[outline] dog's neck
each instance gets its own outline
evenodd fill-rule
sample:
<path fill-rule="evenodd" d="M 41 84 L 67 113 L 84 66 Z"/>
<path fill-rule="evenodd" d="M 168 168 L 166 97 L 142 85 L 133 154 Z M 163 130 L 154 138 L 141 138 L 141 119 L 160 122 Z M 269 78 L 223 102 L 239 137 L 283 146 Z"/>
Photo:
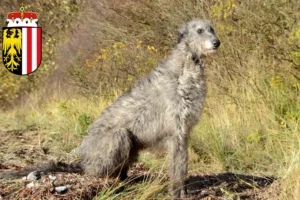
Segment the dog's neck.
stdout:
<path fill-rule="evenodd" d="M 197 65 L 199 65 L 202 69 L 204 67 L 204 63 L 203 60 L 202 60 L 195 54 L 193 54 L 192 57 L 193 62 Z"/>
<path fill-rule="evenodd" d="M 204 63 L 202 59 L 201 58 L 205 57 L 202 53 L 200 56 L 195 53 L 190 53 L 189 57 L 190 57 L 195 64 L 196 65 L 201 67 L 199 68 L 203 68 L 204 67 Z M 180 51 L 187 52 L 191 52 L 191 50 L 188 44 L 189 43 L 185 43 L 183 42 L 178 44 L 178 48 Z"/>

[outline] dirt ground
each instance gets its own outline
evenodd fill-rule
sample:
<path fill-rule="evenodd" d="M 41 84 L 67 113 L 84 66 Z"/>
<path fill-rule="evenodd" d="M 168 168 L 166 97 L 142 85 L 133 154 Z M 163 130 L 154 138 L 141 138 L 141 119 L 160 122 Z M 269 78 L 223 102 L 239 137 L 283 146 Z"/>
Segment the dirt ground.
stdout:
<path fill-rule="evenodd" d="M 0 199 L 48 199 L 58 199 L 62 200 L 73 199 L 92 199 L 101 191 L 109 190 L 109 188 L 118 186 L 121 182 L 117 179 L 110 179 L 105 177 L 97 178 L 88 176 L 83 174 L 67 173 L 51 173 L 53 174 L 42 175 L 39 180 L 0 180 Z M 230 199 L 278 199 L 278 195 L 280 186 L 280 181 L 270 177 L 261 177 L 229 173 L 222 173 L 218 174 L 191 174 L 187 180 L 189 199 L 205 199 L 209 200 Z M 40 162 L 44 160 L 53 159 L 48 147 L 41 147 L 39 138 L 37 139 L 38 132 L 30 132 L 14 131 L 6 132 L 0 131 L 0 171 L 15 170 L 21 170 L 24 165 L 34 164 L 36 162 Z M 128 185 L 138 184 L 142 181 L 149 180 L 147 177 L 151 176 L 148 168 L 141 163 L 137 163 L 129 172 Z M 62 191 L 56 191 L 59 186 L 68 188 Z M 122 192 L 122 189 L 119 189 L 114 192 Z"/>

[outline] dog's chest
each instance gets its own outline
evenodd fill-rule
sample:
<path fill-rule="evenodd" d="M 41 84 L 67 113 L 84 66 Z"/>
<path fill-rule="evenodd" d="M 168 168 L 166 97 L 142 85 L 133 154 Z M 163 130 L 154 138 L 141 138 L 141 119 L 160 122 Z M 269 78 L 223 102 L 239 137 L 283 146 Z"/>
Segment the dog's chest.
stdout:
<path fill-rule="evenodd" d="M 179 83 L 177 91 L 180 99 L 180 106 L 181 108 L 179 112 L 180 118 L 183 118 L 185 122 L 188 129 L 196 125 L 201 115 L 203 108 L 206 95 L 206 86 L 205 81 L 204 70 L 203 66 L 197 65 L 196 63 L 184 68 L 182 74 L 178 80 Z"/>

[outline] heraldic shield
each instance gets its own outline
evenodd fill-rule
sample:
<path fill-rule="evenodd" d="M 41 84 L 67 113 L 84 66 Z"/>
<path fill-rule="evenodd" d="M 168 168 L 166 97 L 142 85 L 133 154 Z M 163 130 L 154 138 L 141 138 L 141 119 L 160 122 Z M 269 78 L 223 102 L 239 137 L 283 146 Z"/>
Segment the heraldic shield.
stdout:
<path fill-rule="evenodd" d="M 2 44 L 3 52 L 3 62 L 6 68 L 11 72 L 15 74 L 22 75 L 30 74 L 38 68 L 41 62 L 41 57 L 42 53 L 41 42 L 42 32 L 40 27 L 21 28 L 19 27 L 4 27 L 3 30 L 3 46 Z"/>
<path fill-rule="evenodd" d="M 3 53 L 2 57 L 4 65 L 9 71 L 15 74 L 20 75 L 26 75 L 31 73 L 38 69 L 41 63 L 42 55 L 42 31 L 41 27 L 38 27 L 38 14 L 32 11 L 25 11 L 24 5 L 22 3 L 19 11 L 12 11 L 7 14 L 7 27 L 2 28 L 2 36 L 3 40 L 2 47 Z"/>

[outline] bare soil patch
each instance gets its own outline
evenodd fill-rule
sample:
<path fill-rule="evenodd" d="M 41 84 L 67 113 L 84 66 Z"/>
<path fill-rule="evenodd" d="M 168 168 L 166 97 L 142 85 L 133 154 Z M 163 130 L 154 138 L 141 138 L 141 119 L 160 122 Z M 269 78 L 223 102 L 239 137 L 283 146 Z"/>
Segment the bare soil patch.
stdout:
<path fill-rule="evenodd" d="M 110 179 L 105 177 L 97 178 L 82 174 L 68 173 L 53 173 L 44 175 L 38 180 L 0 180 L 0 199 L 48 199 L 68 200 L 81 199 L 93 199 L 99 192 L 107 190 L 112 187 L 118 186 L 122 182 L 118 179 Z M 259 199 L 263 200 L 268 199 L 278 199 L 280 188 L 280 182 L 272 177 L 262 177 L 230 173 L 222 173 L 218 174 L 196 174 L 190 175 L 187 181 L 189 198 L 188 199 L 208 199 L 212 200 L 231 199 Z M 14 163 L 23 163 L 30 164 L 36 162 L 45 162 L 49 157 L 49 150 L 37 147 L 36 132 L 32 132 L 24 133 L 20 131 L 4 132 L 0 132 L 0 171 L 16 170 L 20 170 L 25 166 Z M 129 172 L 130 185 L 137 184 L 142 181 L 149 180 L 147 177 L 152 176 L 148 172 L 149 169 L 142 163 L 137 163 Z M 61 186 L 68 188 L 61 192 L 57 192 L 56 188 Z M 10 145 L 16 145 L 12 152 Z M 115 191 L 122 192 L 122 189 Z"/>

